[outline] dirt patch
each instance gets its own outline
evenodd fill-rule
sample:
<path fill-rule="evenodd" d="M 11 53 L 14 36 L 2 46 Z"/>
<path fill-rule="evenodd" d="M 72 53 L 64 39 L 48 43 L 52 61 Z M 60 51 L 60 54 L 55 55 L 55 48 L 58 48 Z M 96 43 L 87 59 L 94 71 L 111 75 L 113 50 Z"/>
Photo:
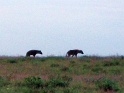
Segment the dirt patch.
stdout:
<path fill-rule="evenodd" d="M 18 80 L 25 79 L 23 78 L 30 76 L 28 74 L 24 73 L 16 73 L 18 74 L 13 74 L 10 78 L 10 80 Z"/>

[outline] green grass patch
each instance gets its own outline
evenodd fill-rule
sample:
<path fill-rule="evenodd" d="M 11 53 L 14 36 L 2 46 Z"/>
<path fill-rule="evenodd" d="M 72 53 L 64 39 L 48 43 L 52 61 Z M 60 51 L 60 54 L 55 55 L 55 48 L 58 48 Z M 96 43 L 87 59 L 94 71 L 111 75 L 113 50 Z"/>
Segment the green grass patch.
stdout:
<path fill-rule="evenodd" d="M 119 90 L 119 86 L 117 82 L 108 78 L 103 77 L 103 78 L 100 79 L 95 82 L 96 86 L 100 89 L 103 89 L 105 91 L 111 91 L 109 90 L 118 91 Z"/>

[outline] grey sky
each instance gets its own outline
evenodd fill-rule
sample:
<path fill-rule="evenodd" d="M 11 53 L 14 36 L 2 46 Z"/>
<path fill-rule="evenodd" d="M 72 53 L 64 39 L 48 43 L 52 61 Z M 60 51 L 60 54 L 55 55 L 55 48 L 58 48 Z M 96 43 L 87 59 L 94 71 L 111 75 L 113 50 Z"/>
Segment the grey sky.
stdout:
<path fill-rule="evenodd" d="M 0 55 L 7 55 L 12 56 L 25 55 L 26 51 L 30 50 L 31 49 L 38 49 L 42 51 L 44 55 L 44 56 L 51 55 L 65 55 L 68 50 L 71 49 L 81 49 L 84 51 L 85 55 L 114 55 L 118 54 L 120 55 L 124 55 L 124 41 L 123 43 L 124 35 L 124 1 L 122 0 L 0 0 L 0 40 L 1 44 L 0 49 Z"/>

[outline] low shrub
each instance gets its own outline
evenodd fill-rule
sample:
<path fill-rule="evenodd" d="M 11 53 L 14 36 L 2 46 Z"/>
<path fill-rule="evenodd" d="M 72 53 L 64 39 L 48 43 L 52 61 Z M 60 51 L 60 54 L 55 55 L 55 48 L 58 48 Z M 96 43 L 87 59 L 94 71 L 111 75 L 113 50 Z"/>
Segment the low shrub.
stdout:
<path fill-rule="evenodd" d="M 48 86 L 53 87 L 68 87 L 69 83 L 71 80 L 71 78 L 66 76 L 62 77 L 58 75 L 54 77 L 51 77 L 48 82 Z"/>
<path fill-rule="evenodd" d="M 9 84 L 9 81 L 7 79 L 0 76 L 0 87 L 1 87 L 5 86 Z"/>
<path fill-rule="evenodd" d="M 91 69 L 92 71 L 96 73 L 100 73 L 103 72 L 103 68 L 101 67 L 95 67 Z"/>
<path fill-rule="evenodd" d="M 120 65 L 120 62 L 118 60 L 114 60 L 112 61 L 108 61 L 104 62 L 103 66 L 116 66 Z"/>
<path fill-rule="evenodd" d="M 17 60 L 13 59 L 9 59 L 8 62 L 9 63 L 17 63 Z"/>
<path fill-rule="evenodd" d="M 62 77 L 62 79 L 69 82 L 73 80 L 73 78 L 69 76 L 66 75 Z"/>
<path fill-rule="evenodd" d="M 77 62 L 73 61 L 70 61 L 71 64 L 75 64 Z"/>
<path fill-rule="evenodd" d="M 113 80 L 112 80 L 104 77 L 100 79 L 95 82 L 95 83 L 97 87 L 106 91 L 110 90 L 117 91 L 119 90 L 119 87 L 117 82 Z"/>
<path fill-rule="evenodd" d="M 49 87 L 49 88 L 44 88 L 40 93 L 56 93 L 56 89 L 54 88 Z M 38 92 L 39 93 L 39 92 Z"/>
<path fill-rule="evenodd" d="M 29 87 L 34 88 L 43 88 L 44 84 L 44 79 L 43 81 L 40 77 L 30 76 L 32 77 L 28 77 L 24 79 L 24 84 Z"/>
<path fill-rule="evenodd" d="M 66 88 L 66 90 L 65 88 L 63 92 L 66 93 L 74 93 L 74 90 L 71 88 Z"/>
<path fill-rule="evenodd" d="M 46 61 L 44 57 L 42 60 L 41 58 L 41 62 L 45 62 Z"/>
<path fill-rule="evenodd" d="M 24 79 L 24 85 L 31 88 L 41 88 L 45 90 L 48 89 L 49 90 L 53 90 L 53 88 L 60 87 L 68 87 L 69 84 L 72 79 L 71 77 L 64 75 L 66 76 L 62 76 L 56 75 L 58 76 L 51 77 L 46 81 L 43 80 L 39 77 L 35 77 L 35 76 L 28 77 Z"/>
<path fill-rule="evenodd" d="M 69 71 L 70 70 L 69 67 L 64 66 L 59 69 L 62 71 Z"/>
<path fill-rule="evenodd" d="M 50 68 L 51 67 L 59 67 L 59 64 L 51 64 Z"/>
<path fill-rule="evenodd" d="M 112 74 L 118 75 L 122 73 L 121 71 L 123 70 L 119 67 L 111 67 L 111 69 L 109 69 L 109 73 Z"/>

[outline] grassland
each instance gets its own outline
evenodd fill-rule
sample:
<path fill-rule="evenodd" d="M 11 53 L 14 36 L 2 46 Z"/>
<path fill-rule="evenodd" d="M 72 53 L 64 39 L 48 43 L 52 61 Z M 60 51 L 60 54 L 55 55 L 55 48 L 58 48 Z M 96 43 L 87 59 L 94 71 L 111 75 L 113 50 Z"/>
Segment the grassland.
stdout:
<path fill-rule="evenodd" d="M 99 56 L 83 56 L 85 57 L 75 58 L 54 57 L 33 58 L 17 57 L 0 57 L 0 93 L 124 93 L 124 57 L 122 56 L 99 57 L 97 57 Z"/>

